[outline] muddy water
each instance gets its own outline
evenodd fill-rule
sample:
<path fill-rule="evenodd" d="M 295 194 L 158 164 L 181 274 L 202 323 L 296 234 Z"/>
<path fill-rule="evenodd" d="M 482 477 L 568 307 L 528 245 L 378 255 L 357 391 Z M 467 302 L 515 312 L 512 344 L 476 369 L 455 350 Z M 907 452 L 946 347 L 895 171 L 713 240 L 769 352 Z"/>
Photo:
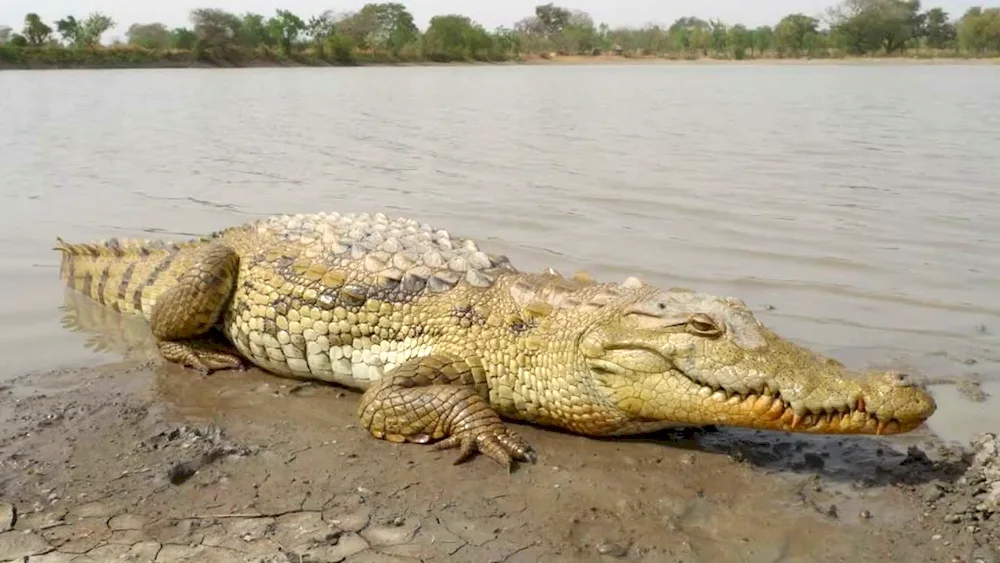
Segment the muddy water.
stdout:
<path fill-rule="evenodd" d="M 933 387 L 941 406 L 932 430 L 961 441 L 982 430 L 1000 428 L 1000 306 L 996 299 L 1000 266 L 1000 74 L 990 66 L 689 66 L 190 70 L 7 72 L 0 74 L 0 192 L 5 220 L 0 221 L 0 344 L 7 379 L 30 370 L 103 363 L 116 355 L 88 346 L 88 336 L 65 327 L 52 243 L 57 235 L 73 241 L 110 236 L 188 236 L 275 212 L 378 210 L 411 215 L 471 236 L 525 268 L 585 269 L 602 279 L 638 274 L 649 281 L 741 296 L 777 331 L 858 366 L 892 366 L 944 381 L 967 377 L 989 398 L 975 403 L 951 383 Z"/>

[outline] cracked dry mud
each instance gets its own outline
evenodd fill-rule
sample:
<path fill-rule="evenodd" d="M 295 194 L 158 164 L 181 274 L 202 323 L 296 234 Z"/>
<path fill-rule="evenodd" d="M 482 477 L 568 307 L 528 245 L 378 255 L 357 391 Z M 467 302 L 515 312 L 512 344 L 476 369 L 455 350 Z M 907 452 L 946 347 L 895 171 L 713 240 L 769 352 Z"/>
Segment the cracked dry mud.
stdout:
<path fill-rule="evenodd" d="M 88 341 L 91 347 L 116 350 L 125 360 L 99 367 L 31 373 L 0 387 L 0 560 L 37 563 L 125 561 L 368 562 L 571 562 L 586 561 L 701 562 L 796 562 L 857 561 L 1000 562 L 1000 441 L 985 434 L 968 454 L 945 446 L 924 431 L 891 438 L 809 437 L 735 430 L 677 432 L 626 439 L 599 440 L 515 424 L 539 452 L 538 464 L 521 466 L 510 475 L 481 455 L 462 465 L 451 465 L 456 452 L 433 452 L 427 447 L 374 440 L 356 426 L 357 394 L 337 388 L 276 378 L 255 369 L 202 376 L 152 359 L 152 347 L 118 324 L 118 334 Z"/>
<path fill-rule="evenodd" d="M 220 373 L 208 378 L 149 362 L 131 361 L 99 368 L 30 374 L 0 393 L 3 424 L 0 453 L 0 560 L 43 562 L 74 561 L 509 561 L 852 561 L 857 560 L 998 561 L 993 545 L 1000 545 L 1000 465 L 995 437 L 983 439 L 978 460 L 935 446 L 929 437 L 917 435 L 890 441 L 859 438 L 803 439 L 735 431 L 674 433 L 646 439 L 594 440 L 531 427 L 518 426 L 541 452 L 540 461 L 507 475 L 484 457 L 456 467 L 447 453 L 371 439 L 354 425 L 356 395 L 331 387 L 281 380 L 259 372 Z"/>

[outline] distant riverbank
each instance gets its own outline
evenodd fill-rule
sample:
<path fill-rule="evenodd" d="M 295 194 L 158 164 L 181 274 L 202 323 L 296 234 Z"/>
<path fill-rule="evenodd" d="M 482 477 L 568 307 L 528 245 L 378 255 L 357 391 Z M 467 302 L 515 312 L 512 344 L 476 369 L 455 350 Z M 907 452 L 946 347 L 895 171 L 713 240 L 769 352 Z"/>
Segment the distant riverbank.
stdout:
<path fill-rule="evenodd" d="M 213 56 L 186 50 L 154 50 L 128 46 L 117 46 L 82 49 L 54 47 L 34 48 L 0 46 L 0 70 L 142 68 L 184 68 L 354 66 L 406 66 L 512 64 L 551 65 L 625 64 L 900 64 L 995 64 L 1000 62 L 1000 57 L 970 57 L 944 53 L 885 56 L 842 56 L 821 58 L 762 56 L 739 59 L 708 56 L 644 56 L 611 54 L 589 55 L 527 55 L 495 60 L 438 60 L 414 58 L 398 58 L 367 53 L 353 53 L 348 57 L 324 56 L 309 52 L 301 52 L 288 56 L 272 51 L 234 52 Z"/>

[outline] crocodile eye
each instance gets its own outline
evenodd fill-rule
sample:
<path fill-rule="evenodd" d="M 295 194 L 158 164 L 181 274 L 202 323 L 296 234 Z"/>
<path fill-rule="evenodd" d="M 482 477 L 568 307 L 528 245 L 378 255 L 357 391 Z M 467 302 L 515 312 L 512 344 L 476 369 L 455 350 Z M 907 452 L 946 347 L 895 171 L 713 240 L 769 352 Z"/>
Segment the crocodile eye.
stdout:
<path fill-rule="evenodd" d="M 722 327 L 717 324 L 711 317 L 701 313 L 693 315 L 688 321 L 687 328 L 689 332 L 700 336 L 713 337 L 719 336 L 724 332 Z"/>

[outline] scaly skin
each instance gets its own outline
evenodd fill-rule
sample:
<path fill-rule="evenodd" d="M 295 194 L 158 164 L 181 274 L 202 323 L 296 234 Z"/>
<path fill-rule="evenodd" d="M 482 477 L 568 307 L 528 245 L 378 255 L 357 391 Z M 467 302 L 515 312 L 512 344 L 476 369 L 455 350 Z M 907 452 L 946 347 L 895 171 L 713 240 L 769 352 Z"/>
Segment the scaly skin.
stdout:
<path fill-rule="evenodd" d="M 504 465 L 536 459 L 532 447 L 503 423 L 502 418 L 558 427 L 584 435 L 604 436 L 642 433 L 673 426 L 728 425 L 762 429 L 831 434 L 890 434 L 915 430 L 937 409 L 930 394 L 894 373 L 851 373 L 840 363 L 783 339 L 762 325 L 741 300 L 678 289 L 660 290 L 631 277 L 622 283 L 599 283 L 587 277 L 517 272 L 504 257 L 481 253 L 476 243 L 411 220 L 381 214 L 278 215 L 182 243 L 112 240 L 89 244 L 58 243 L 62 253 L 61 276 L 66 285 L 122 313 L 141 315 L 148 321 L 165 359 L 207 373 L 219 368 L 242 368 L 244 359 L 276 375 L 335 383 L 363 392 L 357 413 L 372 436 L 396 442 L 433 443 L 435 448 L 460 448 L 459 461 L 479 450 Z M 235 353 L 209 349 L 199 337 L 218 326 L 235 347 Z"/>

